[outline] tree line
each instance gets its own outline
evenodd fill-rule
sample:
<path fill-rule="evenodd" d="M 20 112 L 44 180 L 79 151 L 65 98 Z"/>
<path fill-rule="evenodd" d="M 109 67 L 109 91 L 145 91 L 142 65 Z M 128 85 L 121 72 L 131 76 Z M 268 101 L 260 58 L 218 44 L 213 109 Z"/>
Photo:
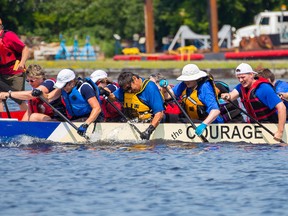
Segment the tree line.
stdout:
<path fill-rule="evenodd" d="M 114 41 L 113 34 L 118 34 L 123 39 L 132 40 L 133 34 L 137 33 L 141 36 L 145 36 L 144 17 L 144 0 L 55 0 L 0 0 L 0 16 L 6 29 L 12 30 L 18 34 L 28 36 L 40 36 L 44 41 L 49 42 L 59 41 L 59 36 L 61 33 L 68 43 L 72 44 L 76 34 L 79 41 L 85 41 L 86 36 L 89 35 L 91 39 L 91 43 L 96 43 L 109 55 L 113 54 Z M 209 34 L 209 0 L 202 1 L 196 0 L 153 0 L 153 7 L 155 31 L 156 50 L 160 50 L 162 43 L 162 38 L 168 36 L 173 37 L 181 25 L 187 25 L 195 32 L 201 34 Z M 218 16 L 218 20 L 219 30 L 225 23 L 237 28 L 248 25 L 253 23 L 254 16 L 258 13 L 265 10 L 280 10 L 282 4 L 288 3 L 284 0 L 217 0 Z"/>

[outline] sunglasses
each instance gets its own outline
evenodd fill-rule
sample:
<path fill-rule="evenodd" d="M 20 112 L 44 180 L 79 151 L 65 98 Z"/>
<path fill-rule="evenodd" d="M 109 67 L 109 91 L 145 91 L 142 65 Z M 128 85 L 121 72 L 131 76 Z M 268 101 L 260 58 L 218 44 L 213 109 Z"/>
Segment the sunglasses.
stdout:
<path fill-rule="evenodd" d="M 32 83 L 36 81 L 36 79 L 32 80 L 31 78 L 30 80 L 28 79 L 25 81 L 28 83 Z"/>

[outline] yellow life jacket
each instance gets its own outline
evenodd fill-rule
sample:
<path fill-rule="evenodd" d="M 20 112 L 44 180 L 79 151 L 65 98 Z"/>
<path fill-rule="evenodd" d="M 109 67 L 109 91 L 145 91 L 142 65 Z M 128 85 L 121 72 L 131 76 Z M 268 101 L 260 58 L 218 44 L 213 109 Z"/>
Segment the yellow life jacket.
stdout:
<path fill-rule="evenodd" d="M 187 94 L 186 89 L 183 91 L 182 96 L 182 102 L 186 111 L 190 118 L 194 119 L 203 120 L 208 116 L 205 105 L 201 102 L 198 96 L 198 89 L 207 79 L 213 87 L 214 93 L 216 99 L 218 104 L 217 90 L 212 78 L 208 77 L 209 78 L 204 79 L 204 81 L 200 81 L 201 84 L 198 83 L 198 87 L 192 91 L 192 93 L 188 97 Z"/>
<path fill-rule="evenodd" d="M 127 116 L 129 119 L 137 118 L 141 121 L 146 121 L 152 118 L 152 116 L 151 109 L 142 101 L 138 98 L 138 94 L 140 94 L 146 87 L 149 81 L 150 80 L 144 80 L 141 87 L 140 91 L 136 93 L 131 93 L 125 92 L 124 95 L 124 103 L 123 108 L 124 106 L 124 112 Z"/>

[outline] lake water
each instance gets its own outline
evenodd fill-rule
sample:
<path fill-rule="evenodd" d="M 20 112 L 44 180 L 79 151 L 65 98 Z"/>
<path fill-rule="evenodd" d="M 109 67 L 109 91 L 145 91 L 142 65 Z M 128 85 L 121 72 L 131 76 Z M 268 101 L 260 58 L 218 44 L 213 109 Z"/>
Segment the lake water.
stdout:
<path fill-rule="evenodd" d="M 81 215 L 130 216 L 173 216 L 177 215 L 218 216 L 235 215 L 239 216 L 256 215 L 271 216 L 288 215 L 288 189 L 287 182 L 288 160 L 288 147 L 275 145 L 256 145 L 241 143 L 234 144 L 228 143 L 201 144 L 185 143 L 148 142 L 143 144 L 127 143 L 95 143 L 87 145 L 78 145 L 53 143 L 28 137 L 24 137 L 12 143 L 0 143 L 0 180 L 1 190 L 0 215 L 19 216 Z"/>
<path fill-rule="evenodd" d="M 118 215 L 142 215 L 172 215 L 245 215 L 287 215 L 288 188 L 287 183 L 288 157 L 288 148 L 274 145 L 227 144 L 155 143 L 150 142 L 145 145 L 135 144 L 118 144 L 96 143 L 92 145 L 80 145 L 76 146 L 35 141 L 31 144 L 11 145 L 0 147 L 1 160 L 0 176 L 1 193 L 0 214 L 4 215 Z"/>

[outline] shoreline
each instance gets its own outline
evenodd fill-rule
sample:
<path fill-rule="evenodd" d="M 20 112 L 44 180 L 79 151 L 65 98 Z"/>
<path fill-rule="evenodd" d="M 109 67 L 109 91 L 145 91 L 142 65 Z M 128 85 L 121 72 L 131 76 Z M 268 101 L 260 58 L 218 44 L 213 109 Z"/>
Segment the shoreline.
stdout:
<path fill-rule="evenodd" d="M 134 72 L 144 77 L 147 77 L 152 74 L 161 73 L 171 79 L 178 77 L 181 73 L 181 69 L 187 64 L 192 63 L 197 65 L 200 69 L 211 73 L 216 78 L 235 78 L 234 73 L 235 68 L 241 63 L 245 62 L 251 65 L 254 70 L 258 68 L 269 68 L 275 75 L 277 79 L 286 78 L 288 79 L 288 60 L 278 60 L 274 59 L 268 60 L 250 60 L 208 61 L 159 61 L 115 61 L 111 59 L 98 59 L 94 61 L 78 61 L 70 60 L 48 61 L 41 61 L 29 60 L 26 65 L 33 64 L 38 64 L 42 66 L 49 76 L 56 77 L 58 73 L 61 69 L 68 68 L 72 69 L 81 76 L 88 76 L 97 69 L 102 69 L 106 71 L 111 78 L 115 79 L 123 71 L 129 71 Z"/>
<path fill-rule="evenodd" d="M 152 74 L 155 74 L 160 73 L 165 76 L 166 79 L 175 79 L 179 76 L 181 75 L 181 69 L 177 69 L 173 68 L 169 69 L 153 69 L 133 68 L 129 68 L 115 69 L 111 68 L 109 69 L 105 69 L 105 70 L 108 74 L 108 76 L 115 80 L 116 80 L 119 74 L 124 71 L 131 72 L 135 73 L 142 77 L 147 78 Z M 218 68 L 220 69 L 207 69 L 204 71 L 211 73 L 214 77 L 215 79 L 228 78 L 235 78 L 234 69 Z M 288 79 L 288 69 L 271 69 L 274 74 L 276 79 Z M 89 76 L 92 72 L 93 74 L 94 69 L 74 69 L 74 70 L 78 76 L 85 77 Z M 56 78 L 58 72 L 63 69 L 61 68 L 47 68 L 45 70 L 48 77 L 52 77 Z"/>

